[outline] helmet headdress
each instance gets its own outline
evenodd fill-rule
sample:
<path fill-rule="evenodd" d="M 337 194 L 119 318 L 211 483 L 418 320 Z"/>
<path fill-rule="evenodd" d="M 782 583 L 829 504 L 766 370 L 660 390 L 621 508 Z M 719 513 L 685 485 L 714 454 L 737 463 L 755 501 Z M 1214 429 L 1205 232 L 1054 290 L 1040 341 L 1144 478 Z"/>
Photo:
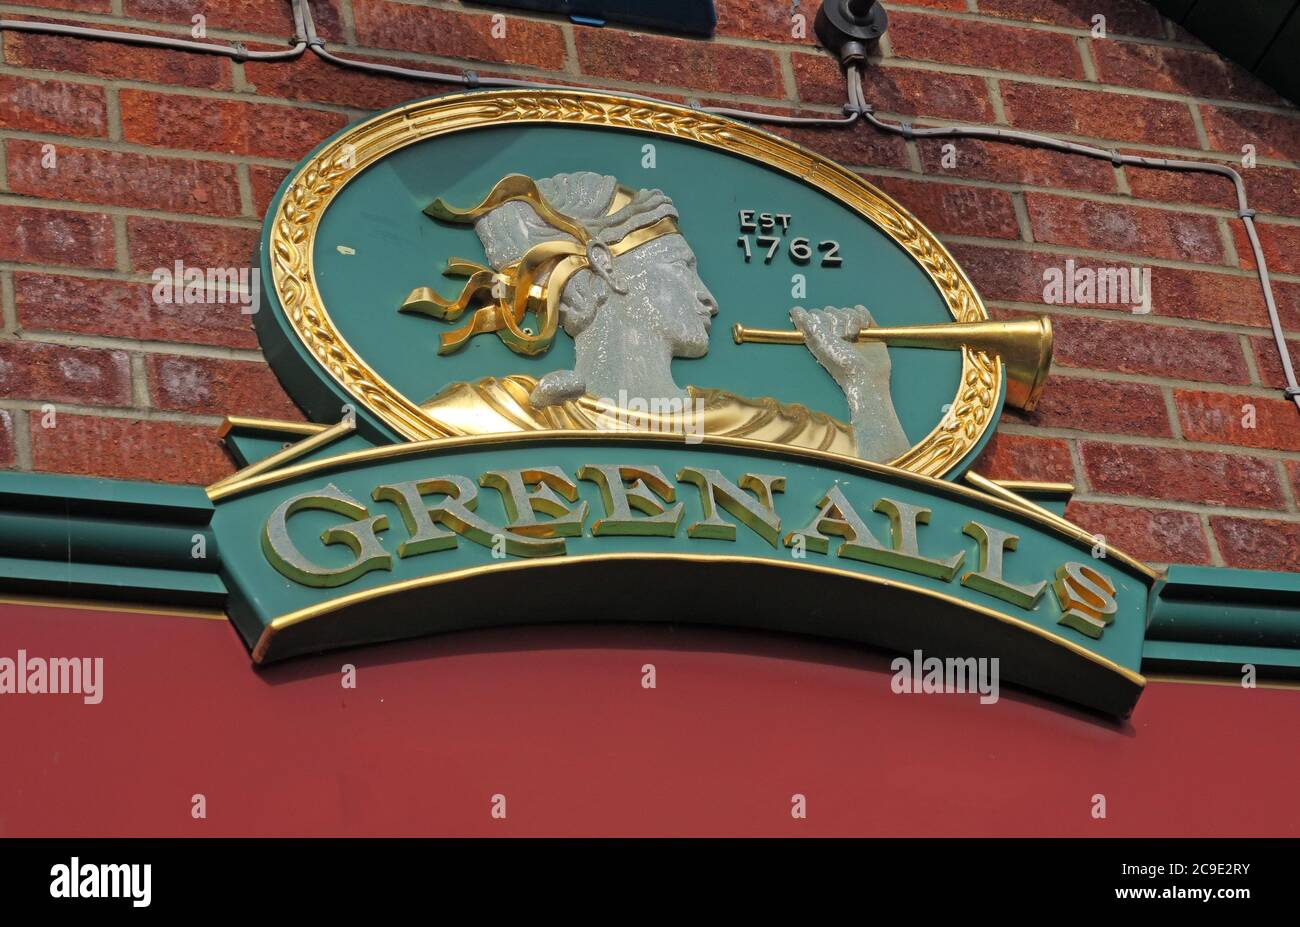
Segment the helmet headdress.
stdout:
<path fill-rule="evenodd" d="M 574 275 L 585 270 L 599 275 L 609 286 L 618 289 L 612 260 L 653 239 L 677 233 L 677 211 L 668 197 L 659 190 L 634 190 L 618 185 L 614 177 L 580 171 L 536 180 L 515 173 L 502 178 L 479 204 L 465 209 L 452 208 L 440 197 L 424 211 L 434 219 L 461 224 L 473 224 L 483 244 L 490 267 L 461 258 L 450 258 L 444 274 L 468 278 L 459 295 L 448 302 L 427 286 L 414 289 L 400 310 L 428 315 L 446 321 L 457 321 L 469 308 L 474 310 L 469 323 L 441 335 L 440 355 L 461 349 L 474 335 L 491 332 L 516 354 L 535 355 L 547 350 L 555 338 L 565 287 Z M 536 330 L 524 324 L 530 311 L 534 315 Z"/>

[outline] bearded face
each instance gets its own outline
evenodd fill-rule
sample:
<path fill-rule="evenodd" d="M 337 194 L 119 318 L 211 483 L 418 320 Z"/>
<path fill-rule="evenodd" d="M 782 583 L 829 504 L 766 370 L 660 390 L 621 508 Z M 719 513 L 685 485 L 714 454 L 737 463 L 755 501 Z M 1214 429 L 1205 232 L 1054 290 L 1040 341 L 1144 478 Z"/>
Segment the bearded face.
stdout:
<path fill-rule="evenodd" d="M 684 238 L 675 234 L 653 240 L 616 259 L 615 269 L 625 286 L 626 294 L 610 294 L 605 308 L 625 315 L 628 324 L 670 345 L 672 356 L 691 358 L 703 356 L 708 350 L 711 320 L 718 310 L 717 302 L 698 274 L 696 257 Z"/>

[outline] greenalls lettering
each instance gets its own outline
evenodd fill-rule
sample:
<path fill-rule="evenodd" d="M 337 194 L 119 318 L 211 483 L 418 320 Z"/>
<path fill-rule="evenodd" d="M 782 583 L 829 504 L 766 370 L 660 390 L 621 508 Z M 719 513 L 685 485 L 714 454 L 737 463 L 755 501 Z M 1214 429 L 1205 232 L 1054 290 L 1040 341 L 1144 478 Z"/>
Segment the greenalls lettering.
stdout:
<path fill-rule="evenodd" d="M 333 588 L 350 584 L 373 571 L 392 571 L 394 562 L 456 549 L 462 539 L 491 551 L 497 558 L 565 557 L 569 552 L 565 538 L 630 536 L 675 538 L 680 535 L 685 509 L 676 487 L 655 464 L 579 465 L 575 480 L 554 466 L 486 471 L 475 482 L 464 475 L 450 474 L 375 486 L 369 496 L 373 503 L 390 503 L 397 508 L 405 534 L 391 538 L 389 518 L 331 484 L 296 495 L 279 504 L 265 521 L 260 545 L 267 562 L 284 577 L 307 587 Z M 823 493 L 806 525 L 782 535 L 776 501 L 787 481 L 780 475 L 744 473 L 734 482 L 716 468 L 682 467 L 676 474 L 677 483 L 694 488 L 702 516 L 685 527 L 687 539 L 735 541 L 739 530 L 748 530 L 774 548 L 783 546 L 797 559 L 812 554 L 866 563 L 959 585 L 1026 611 L 1034 611 L 1050 584 L 1060 611 L 1059 624 L 1098 640 L 1119 609 L 1115 586 L 1094 566 L 1074 560 L 1060 564 L 1048 578 L 1019 582 L 1006 577 L 1010 553 L 1019 549 L 1021 536 L 971 519 L 960 525 L 930 526 L 932 509 L 883 496 L 864 501 L 888 520 L 885 532 L 873 531 L 838 482 Z M 314 510 L 333 513 L 343 520 L 320 533 L 318 546 L 343 545 L 352 557 L 342 565 L 324 565 L 318 551 L 302 549 L 290 534 L 289 520 L 295 513 Z M 480 486 L 495 491 L 506 518 L 495 522 L 479 513 Z M 579 498 L 579 481 L 595 484 L 600 496 L 601 512 L 589 525 L 589 503 Z M 978 565 L 968 563 L 962 535 L 978 542 Z"/>

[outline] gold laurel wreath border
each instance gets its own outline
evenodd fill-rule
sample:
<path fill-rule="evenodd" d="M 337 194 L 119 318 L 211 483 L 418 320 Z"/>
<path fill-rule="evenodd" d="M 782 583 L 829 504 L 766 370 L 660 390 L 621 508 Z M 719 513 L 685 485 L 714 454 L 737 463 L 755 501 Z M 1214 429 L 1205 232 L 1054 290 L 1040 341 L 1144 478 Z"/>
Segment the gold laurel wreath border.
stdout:
<path fill-rule="evenodd" d="M 274 216 L 269 244 L 274 290 L 295 333 L 312 355 L 344 389 L 408 440 L 447 438 L 454 434 L 393 388 L 354 352 L 330 318 L 318 289 L 313 262 L 316 234 L 326 209 L 342 188 L 365 168 L 405 146 L 437 136 L 476 128 L 517 123 L 566 123 L 635 131 L 679 138 L 735 154 L 779 170 L 836 198 L 886 233 L 918 263 L 941 294 L 955 322 L 987 321 L 988 313 L 967 277 L 936 237 L 892 199 L 854 173 L 790 141 L 744 124 L 675 105 L 596 92 L 508 90 L 458 94 L 421 101 L 382 114 L 341 135 L 301 166 L 288 185 Z M 958 463 L 990 427 L 1002 387 L 1000 358 L 963 347 L 961 374 L 956 398 L 930 433 L 889 465 L 922 475 L 941 476 Z"/>

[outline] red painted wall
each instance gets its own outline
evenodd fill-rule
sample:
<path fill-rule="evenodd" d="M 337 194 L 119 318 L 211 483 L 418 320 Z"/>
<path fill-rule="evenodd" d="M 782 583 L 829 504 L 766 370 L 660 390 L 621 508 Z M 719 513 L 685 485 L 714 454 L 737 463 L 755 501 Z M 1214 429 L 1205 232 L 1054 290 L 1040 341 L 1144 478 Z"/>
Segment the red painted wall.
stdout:
<path fill-rule="evenodd" d="M 892 695 L 887 656 L 820 641 L 725 631 L 616 626 L 558 627 L 468 633 L 332 654 L 257 671 L 225 621 L 0 604 L 0 656 L 104 657 L 104 700 L 89 707 L 77 696 L 0 695 L 6 757 L 0 765 L 0 835 L 228 835 L 431 834 L 1300 835 L 1299 757 L 1293 747 L 1300 711 L 1300 692 L 1152 682 L 1129 723 L 1113 724 L 1016 691 L 985 707 L 974 696 Z M 808 819 L 791 819 L 792 794 L 807 795 Z M 341 688 L 340 666 L 357 665 L 357 689 Z M 507 820 L 489 816 L 492 794 L 506 795 Z M 191 797 L 206 795 L 208 819 L 191 819 Z M 641 666 L 657 667 L 657 689 L 641 688 Z M 1093 820 L 1091 797 L 1106 795 L 1108 818 Z"/>

